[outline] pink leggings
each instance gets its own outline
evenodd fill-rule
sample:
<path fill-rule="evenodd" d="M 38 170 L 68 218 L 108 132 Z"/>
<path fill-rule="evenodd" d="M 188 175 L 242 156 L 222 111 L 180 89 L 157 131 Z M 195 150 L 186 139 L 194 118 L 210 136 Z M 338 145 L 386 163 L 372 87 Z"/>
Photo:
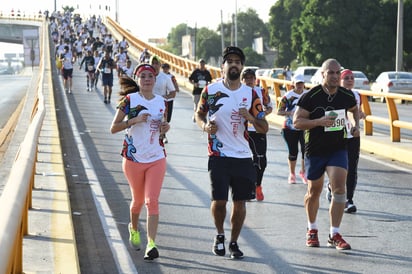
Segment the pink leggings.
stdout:
<path fill-rule="evenodd" d="M 129 183 L 132 196 L 132 200 L 130 206 L 131 213 L 135 214 L 139 214 L 144 203 L 149 215 L 159 215 L 159 205 L 158 200 L 166 171 L 166 159 L 164 158 L 151 163 L 137 163 L 123 158 L 122 169 Z"/>

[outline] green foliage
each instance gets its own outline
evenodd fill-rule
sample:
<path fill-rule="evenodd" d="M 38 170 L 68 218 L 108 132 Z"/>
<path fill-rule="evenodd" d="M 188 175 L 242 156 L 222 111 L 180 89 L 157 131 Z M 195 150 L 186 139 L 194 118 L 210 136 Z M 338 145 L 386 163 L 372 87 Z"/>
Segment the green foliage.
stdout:
<path fill-rule="evenodd" d="M 196 54 L 195 59 L 204 58 L 202 59 L 208 60 L 212 57 L 220 56 L 222 52 L 221 45 L 221 38 L 216 32 L 212 31 L 207 28 L 203 27 L 196 32 L 196 43 L 197 45 L 196 50 Z"/>
<path fill-rule="evenodd" d="M 252 45 L 253 39 L 260 37 L 264 37 L 262 38 L 266 41 L 269 37 L 269 33 L 263 21 L 259 17 L 255 10 L 249 8 L 246 12 L 242 12 L 238 13 L 237 19 L 238 39 L 238 46 L 242 48 L 251 47 Z"/>
<path fill-rule="evenodd" d="M 75 8 L 73 7 L 68 6 L 66 5 L 67 6 L 62 6 L 62 8 L 65 14 L 68 10 L 70 12 L 74 12 Z"/>
<path fill-rule="evenodd" d="M 395 69 L 397 9 L 397 0 L 304 0 L 278 0 L 271 10 L 270 26 L 269 30 L 271 36 L 270 45 L 278 50 L 279 57 L 277 61 L 278 65 L 290 64 L 296 58 L 297 63 L 307 65 L 319 65 L 327 58 L 336 58 L 345 67 L 364 71 L 373 78 L 382 71 Z M 412 18 L 406 15 L 412 13 L 412 0 L 404 0 L 404 53 L 405 57 L 412 52 Z M 405 62 L 405 69 L 412 69 L 409 62 Z"/>
<path fill-rule="evenodd" d="M 243 49 L 243 50 L 246 59 L 245 66 L 256 66 L 261 67 L 265 62 L 266 61 L 264 56 L 260 54 L 259 54 L 250 47 L 247 47 Z"/>
<path fill-rule="evenodd" d="M 170 49 L 169 51 L 177 55 L 181 55 L 182 51 L 182 36 L 190 34 L 192 37 L 196 37 L 196 59 L 203 58 L 207 60 L 214 57 L 217 61 L 222 54 L 221 27 L 223 27 L 224 46 L 234 45 L 234 30 L 232 22 L 228 22 L 218 26 L 216 31 L 214 31 L 204 27 L 198 29 L 195 27 L 190 27 L 186 24 L 180 24 L 172 29 L 168 36 L 168 44 L 162 47 L 164 49 Z M 251 49 L 252 45 L 254 38 L 263 37 L 264 41 L 268 41 L 269 37 L 269 32 L 267 27 L 259 17 L 254 9 L 249 9 L 245 12 L 239 12 L 237 15 L 238 43 L 238 47 L 252 50 L 249 57 L 249 53 L 245 53 L 248 60 L 257 64 L 261 64 L 264 59 L 264 56 L 258 54 Z"/>
<path fill-rule="evenodd" d="M 318 66 L 327 58 L 336 58 L 344 67 L 363 71 L 372 79 L 382 71 L 395 69 L 396 56 L 397 0 L 276 0 L 269 11 L 270 17 L 269 22 L 265 25 L 253 9 L 237 13 L 237 30 L 238 46 L 244 49 L 248 65 L 260 66 L 264 62 L 264 58 L 251 49 L 254 38 L 263 37 L 264 43 L 277 51 L 277 57 L 274 62 L 274 66 L 281 67 L 288 65 L 314 65 Z M 196 51 L 197 58 L 219 58 L 222 50 L 221 33 L 223 27 L 224 46 L 234 45 L 234 28 L 233 19 L 220 25 L 215 31 L 204 28 L 198 29 L 189 27 L 185 24 L 181 24 L 174 28 L 169 35 L 167 48 L 175 54 L 181 55 L 181 37 L 187 34 L 196 35 L 197 46 Z M 404 0 L 404 23 L 403 28 L 404 66 L 404 70 L 412 70 L 412 15 L 412 0 Z"/>
<path fill-rule="evenodd" d="M 171 31 L 168 36 L 168 43 L 167 47 L 170 48 L 172 53 L 180 56 L 182 53 L 182 37 L 191 33 L 191 29 L 187 26 L 188 25 L 183 23 L 171 29 Z"/>

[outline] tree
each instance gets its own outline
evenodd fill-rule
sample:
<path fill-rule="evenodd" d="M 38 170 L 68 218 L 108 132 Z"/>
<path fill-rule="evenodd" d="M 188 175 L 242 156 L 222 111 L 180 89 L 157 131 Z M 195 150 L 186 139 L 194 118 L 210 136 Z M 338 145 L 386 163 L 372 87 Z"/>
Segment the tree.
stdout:
<path fill-rule="evenodd" d="M 320 65 L 325 59 L 333 57 L 340 61 L 343 66 L 348 68 L 365 71 L 369 76 L 375 76 L 382 71 L 394 69 L 395 65 L 396 34 L 397 0 L 343 0 L 339 1 L 329 0 L 279 0 L 272 8 L 270 14 L 270 32 L 271 38 L 270 43 L 278 49 L 278 65 L 290 62 L 296 56 L 300 64 L 311 65 Z M 412 20 L 404 15 L 404 32 L 405 56 L 411 53 L 412 35 Z M 412 0 L 404 0 L 405 15 L 411 10 Z"/>
<path fill-rule="evenodd" d="M 205 27 L 203 27 L 196 32 L 196 57 L 197 59 L 202 58 L 208 60 L 212 57 L 216 57 L 220 56 L 222 51 L 221 48 L 221 39 L 219 35 L 215 32 Z"/>
<path fill-rule="evenodd" d="M 71 7 L 66 5 L 67 6 L 62 6 L 62 8 L 64 13 L 68 12 L 73 13 L 75 9 L 73 8 L 75 7 Z"/>
<path fill-rule="evenodd" d="M 300 45 L 299 37 L 291 37 L 292 29 L 299 27 L 299 22 L 301 13 L 308 0 L 278 0 L 270 11 L 270 17 L 268 27 L 270 34 L 270 38 L 269 45 L 275 48 L 278 53 L 278 57 L 275 61 L 275 65 L 281 67 L 289 64 L 298 57 L 296 51 L 292 50 L 292 43 L 294 40 L 296 44 Z"/>
<path fill-rule="evenodd" d="M 245 12 L 238 12 L 237 18 L 238 46 L 242 48 L 251 47 L 253 42 L 255 38 L 263 37 L 264 40 L 267 40 L 269 37 L 269 33 L 267 28 L 264 23 L 259 17 L 256 10 L 250 8 Z"/>
<path fill-rule="evenodd" d="M 243 50 L 246 59 L 245 66 L 256 66 L 260 67 L 266 60 L 264 56 L 260 54 L 259 54 L 250 47 L 247 47 L 243 49 Z"/>
<path fill-rule="evenodd" d="M 182 53 L 182 37 L 191 33 L 191 29 L 184 23 L 182 23 L 172 28 L 170 33 L 169 33 L 167 38 L 168 44 L 165 46 L 161 48 L 165 49 L 168 49 L 168 51 L 176 55 L 180 56 Z"/>

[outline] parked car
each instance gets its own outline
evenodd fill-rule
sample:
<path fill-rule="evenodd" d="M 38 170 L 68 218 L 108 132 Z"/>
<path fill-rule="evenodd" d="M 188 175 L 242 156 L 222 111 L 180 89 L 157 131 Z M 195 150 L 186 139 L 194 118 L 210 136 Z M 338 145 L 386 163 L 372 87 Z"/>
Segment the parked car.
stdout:
<path fill-rule="evenodd" d="M 353 72 L 355 84 L 354 85 L 354 89 L 361 90 L 370 90 L 370 85 L 368 77 L 361 71 L 351 71 Z"/>
<path fill-rule="evenodd" d="M 258 69 L 255 71 L 256 77 L 262 76 L 265 77 L 270 77 L 268 76 L 270 73 L 271 69 L 267 68 L 261 68 L 263 69 Z"/>
<path fill-rule="evenodd" d="M 314 75 L 311 78 L 310 83 L 314 85 L 316 85 L 321 84 L 323 79 L 321 73 L 321 68 L 318 68 Z"/>
<path fill-rule="evenodd" d="M 376 79 L 376 81 L 372 83 L 371 88 L 373 92 L 389 93 L 412 94 L 412 72 L 405 72 L 387 71 L 379 74 L 379 75 Z M 378 97 L 381 98 L 382 103 L 385 101 L 383 97 Z"/>
<path fill-rule="evenodd" d="M 311 83 L 311 79 L 312 77 L 316 72 L 319 68 L 320 67 L 312 66 L 300 66 L 294 71 L 294 75 L 300 74 L 304 76 L 305 82 L 306 83 Z"/>
<path fill-rule="evenodd" d="M 277 79 L 284 79 L 284 74 L 283 76 L 284 69 L 282 68 L 272 68 L 271 71 L 270 77 Z"/>

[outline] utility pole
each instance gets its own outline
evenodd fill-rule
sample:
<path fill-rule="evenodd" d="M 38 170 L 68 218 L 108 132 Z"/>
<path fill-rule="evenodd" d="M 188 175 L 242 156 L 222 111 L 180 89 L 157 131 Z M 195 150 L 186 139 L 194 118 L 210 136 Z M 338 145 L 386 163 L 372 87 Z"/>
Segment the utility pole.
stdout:
<path fill-rule="evenodd" d="M 234 19 L 235 23 L 234 21 L 235 27 L 235 44 L 236 48 L 238 45 L 237 24 L 237 0 L 235 0 L 235 21 Z"/>
<path fill-rule="evenodd" d="M 397 26 L 397 31 L 396 60 L 396 71 L 402 71 L 403 69 L 403 13 L 404 15 L 403 8 L 403 0 L 398 0 L 398 5 Z"/>
<path fill-rule="evenodd" d="M 119 21 L 119 1 L 117 0 L 115 0 L 115 20 L 117 23 L 121 23 Z"/>
<path fill-rule="evenodd" d="M 225 47 L 224 42 L 224 34 L 223 19 L 223 12 L 221 9 L 221 42 L 222 52 L 223 52 Z"/>

